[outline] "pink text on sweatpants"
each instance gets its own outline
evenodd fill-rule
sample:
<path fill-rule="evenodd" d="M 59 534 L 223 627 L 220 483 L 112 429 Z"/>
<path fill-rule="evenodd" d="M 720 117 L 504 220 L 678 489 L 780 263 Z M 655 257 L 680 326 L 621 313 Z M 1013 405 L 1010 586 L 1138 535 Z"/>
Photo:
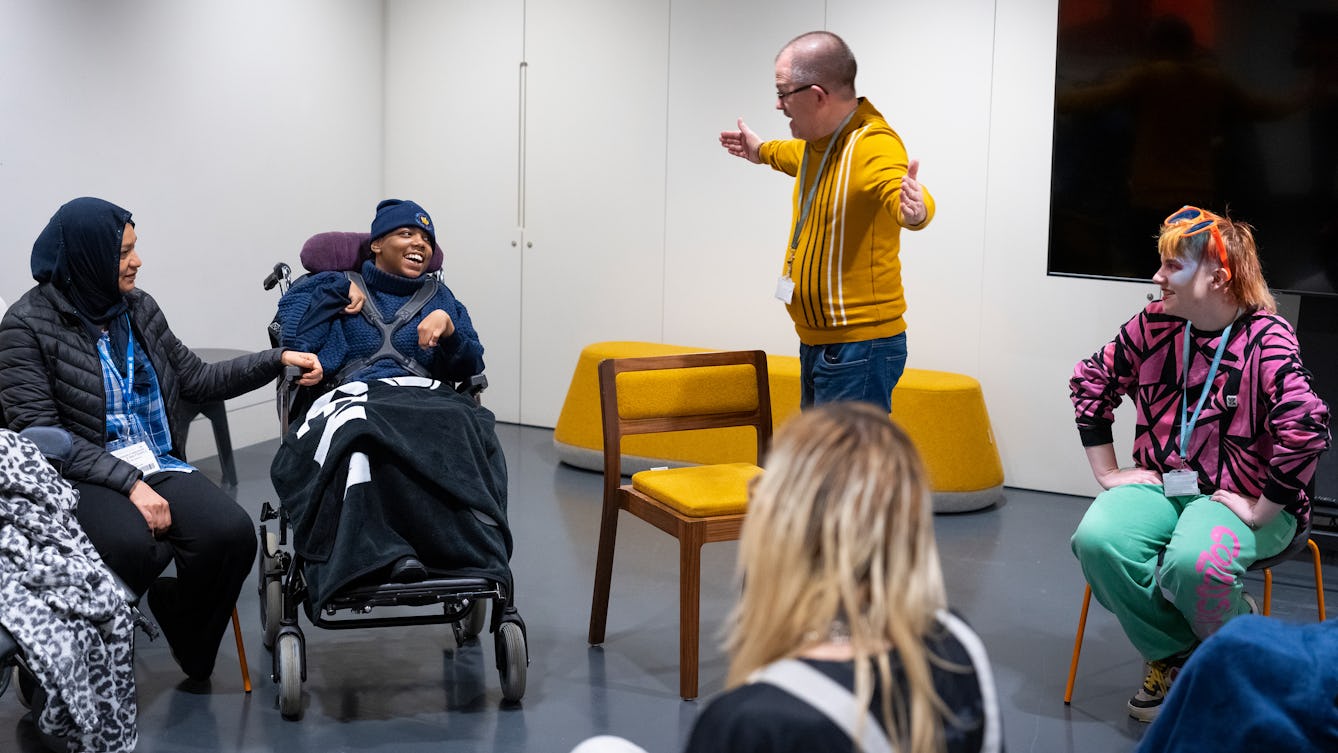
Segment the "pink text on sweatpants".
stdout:
<path fill-rule="evenodd" d="M 1218 525 L 1211 532 L 1212 545 L 1200 554 L 1196 564 L 1196 570 L 1201 576 L 1201 581 L 1196 589 L 1195 622 L 1196 631 L 1202 639 L 1221 626 L 1225 614 L 1231 605 L 1230 595 L 1235 587 L 1235 577 L 1230 570 L 1240 551 L 1240 543 L 1235 533 L 1229 527 Z"/>

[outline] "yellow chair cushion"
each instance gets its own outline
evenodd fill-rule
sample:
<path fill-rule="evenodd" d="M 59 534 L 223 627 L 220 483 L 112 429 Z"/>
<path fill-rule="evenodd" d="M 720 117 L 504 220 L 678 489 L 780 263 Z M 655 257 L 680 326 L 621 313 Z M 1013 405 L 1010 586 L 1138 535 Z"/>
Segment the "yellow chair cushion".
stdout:
<path fill-rule="evenodd" d="M 742 513 L 746 511 L 749 481 L 762 471 L 758 466 L 746 462 L 643 471 L 632 475 L 633 488 L 673 508 L 686 516 L 697 517 Z"/>

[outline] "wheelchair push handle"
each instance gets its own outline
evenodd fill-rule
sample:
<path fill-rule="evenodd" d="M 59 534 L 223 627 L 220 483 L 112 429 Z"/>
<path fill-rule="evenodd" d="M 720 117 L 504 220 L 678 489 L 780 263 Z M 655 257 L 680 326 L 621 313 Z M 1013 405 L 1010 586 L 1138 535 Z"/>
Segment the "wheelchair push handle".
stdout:
<path fill-rule="evenodd" d="M 270 274 L 261 282 L 265 291 L 271 290 L 282 281 L 286 283 L 289 279 L 291 271 L 290 267 L 286 263 L 280 262 L 275 264 Z"/>

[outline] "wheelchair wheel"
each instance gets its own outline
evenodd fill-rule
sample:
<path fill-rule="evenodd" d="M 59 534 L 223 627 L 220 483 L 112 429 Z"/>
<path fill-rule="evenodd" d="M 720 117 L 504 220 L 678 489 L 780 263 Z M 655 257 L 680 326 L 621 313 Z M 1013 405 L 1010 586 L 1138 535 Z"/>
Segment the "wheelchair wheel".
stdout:
<path fill-rule="evenodd" d="M 295 719 L 299 717 L 301 712 L 302 662 L 300 637 L 290 633 L 279 637 L 276 646 L 277 655 L 279 692 L 278 703 L 281 714 L 286 718 Z"/>
<path fill-rule="evenodd" d="M 525 693 L 528 658 L 524 633 L 518 624 L 511 622 L 505 622 L 500 625 L 496 639 L 497 661 L 500 674 L 503 698 L 506 702 L 515 703 L 522 699 Z"/>
<path fill-rule="evenodd" d="M 282 569 L 273 553 L 278 553 L 278 536 L 261 525 L 262 536 L 258 572 L 260 605 L 260 619 L 262 630 L 262 642 L 265 648 L 272 650 L 282 616 Z"/>
<path fill-rule="evenodd" d="M 265 588 L 261 605 L 261 619 L 263 630 L 262 641 L 266 649 L 273 649 L 277 633 L 279 629 L 283 613 L 283 584 L 279 578 L 266 579 Z"/>
<path fill-rule="evenodd" d="M 39 688 L 36 678 L 21 665 L 16 663 L 13 670 L 15 679 L 14 683 L 17 687 L 19 701 L 25 709 L 32 710 L 35 696 Z"/>
<path fill-rule="evenodd" d="M 457 642 L 457 646 L 461 646 L 473 640 L 483 632 L 487 615 L 486 599 L 473 599 L 459 620 L 452 624 L 453 631 Z"/>

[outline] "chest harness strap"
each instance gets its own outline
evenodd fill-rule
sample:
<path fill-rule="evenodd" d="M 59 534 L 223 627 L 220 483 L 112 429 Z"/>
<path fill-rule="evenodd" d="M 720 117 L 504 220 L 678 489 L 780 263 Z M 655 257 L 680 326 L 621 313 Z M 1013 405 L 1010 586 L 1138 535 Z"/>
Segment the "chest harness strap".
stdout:
<path fill-rule="evenodd" d="M 382 359 L 390 359 L 414 375 L 432 379 L 427 368 L 410 356 L 403 354 L 394 347 L 392 340 L 393 334 L 421 311 L 436 293 L 436 280 L 427 276 L 417 291 L 396 312 L 390 321 L 385 321 L 376 306 L 362 276 L 357 272 L 350 271 L 345 273 L 350 282 L 358 287 L 366 298 L 360 314 L 381 332 L 381 343 L 377 351 L 369 356 L 349 362 L 336 374 L 336 383 L 342 384 L 354 373 Z"/>

